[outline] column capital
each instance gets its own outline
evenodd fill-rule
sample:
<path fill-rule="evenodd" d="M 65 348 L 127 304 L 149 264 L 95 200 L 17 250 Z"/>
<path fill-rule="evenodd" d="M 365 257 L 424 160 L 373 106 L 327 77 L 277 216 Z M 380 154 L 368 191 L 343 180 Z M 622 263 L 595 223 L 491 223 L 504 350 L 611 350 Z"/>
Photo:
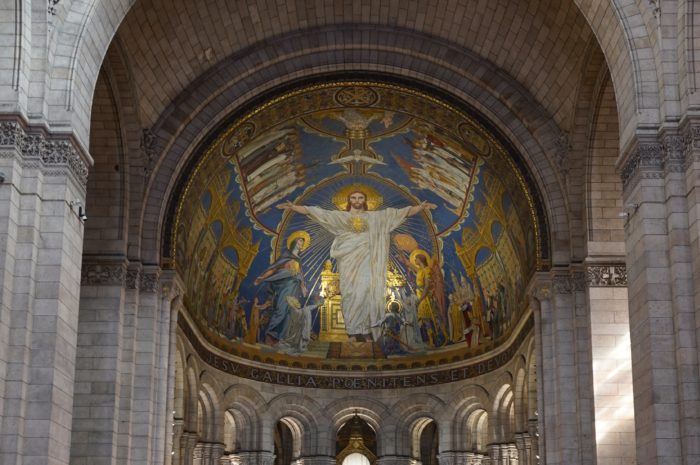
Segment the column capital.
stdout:
<path fill-rule="evenodd" d="M 160 279 L 161 271 L 160 267 L 156 266 L 144 266 L 141 270 L 140 278 L 139 283 L 139 288 L 142 293 L 157 293 L 160 288 Z"/>
<path fill-rule="evenodd" d="M 169 269 L 161 271 L 160 276 L 161 289 L 164 298 L 171 300 L 183 296 L 185 288 L 184 284 L 177 271 L 173 269 Z"/>
<path fill-rule="evenodd" d="M 42 168 L 46 175 L 61 175 L 68 174 L 73 177 L 82 188 L 86 188 L 88 172 L 88 166 L 92 165 L 93 161 L 89 154 L 83 151 L 73 137 L 64 134 L 58 135 L 49 133 L 44 127 L 28 125 L 21 116 L 11 116 L 0 120 L 0 158 L 9 158 L 18 155 L 22 165 Z"/>
<path fill-rule="evenodd" d="M 122 286 L 125 282 L 127 271 L 127 265 L 125 260 L 118 261 L 112 260 L 87 260 L 82 263 L 81 270 L 81 285 L 94 286 Z"/>
<path fill-rule="evenodd" d="M 548 301 L 552 295 L 552 281 L 550 275 L 545 272 L 538 272 L 533 277 L 527 287 L 527 295 L 529 295 L 531 300 L 534 299 L 536 305 L 544 301 Z"/>
<path fill-rule="evenodd" d="M 632 141 L 627 152 L 618 163 L 618 168 L 623 185 L 623 190 L 636 184 L 641 179 L 662 179 L 664 176 L 664 153 L 663 146 L 657 139 L 656 135 L 652 136 L 643 136 L 639 135 Z"/>

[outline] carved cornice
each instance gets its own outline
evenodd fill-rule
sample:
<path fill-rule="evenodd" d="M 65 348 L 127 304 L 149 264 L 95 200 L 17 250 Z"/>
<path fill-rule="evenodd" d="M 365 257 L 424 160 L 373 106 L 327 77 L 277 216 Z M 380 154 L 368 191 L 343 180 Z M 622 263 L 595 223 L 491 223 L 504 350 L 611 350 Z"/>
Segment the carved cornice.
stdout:
<path fill-rule="evenodd" d="M 125 265 L 120 263 L 106 264 L 97 264 L 83 263 L 81 270 L 81 285 L 87 285 L 91 286 L 100 285 L 116 285 L 120 286 L 124 283 L 126 272 Z"/>
<path fill-rule="evenodd" d="M 684 171 L 694 162 L 700 162 L 700 124 L 688 124 L 684 129 L 685 154 L 684 155 Z"/>
<path fill-rule="evenodd" d="M 142 270 L 140 278 L 140 283 L 139 287 L 142 292 L 154 293 L 159 291 L 160 287 L 160 270 Z"/>
<path fill-rule="evenodd" d="M 126 285 L 127 289 L 134 289 L 138 290 L 140 288 L 141 276 L 141 271 L 140 267 L 138 268 L 131 268 L 126 271 Z"/>
<path fill-rule="evenodd" d="M 595 264 L 595 265 L 586 265 L 586 282 L 589 287 L 627 287 L 627 277 L 626 266 L 623 264 Z"/>
<path fill-rule="evenodd" d="M 682 135 L 673 133 L 675 134 L 667 134 L 662 137 L 663 145 L 662 143 L 664 157 L 663 159 L 664 169 L 666 173 L 673 172 L 679 173 L 684 171 L 686 160 L 686 140 Z"/>
<path fill-rule="evenodd" d="M 627 187 L 635 180 L 639 178 L 650 179 L 661 179 L 664 175 L 663 170 L 664 166 L 663 147 L 660 143 L 639 143 L 634 151 L 628 158 L 623 165 L 621 169 L 621 175 L 623 187 Z"/>
<path fill-rule="evenodd" d="M 73 174 L 82 186 L 86 187 L 88 172 L 87 165 L 80 153 L 69 139 L 62 137 L 51 137 L 43 131 L 28 129 L 18 121 L 14 120 L 0 121 L 0 147 L 14 147 L 21 156 L 23 162 L 31 166 L 39 164 L 48 169 L 44 174 L 51 175 L 61 175 L 66 168 Z M 0 156 L 14 156 L 10 151 L 0 151 Z"/>
<path fill-rule="evenodd" d="M 571 271 L 570 274 L 563 274 L 555 275 L 552 280 L 552 289 L 555 294 L 568 294 L 585 291 L 586 287 L 586 282 L 585 273 L 582 271 Z"/>

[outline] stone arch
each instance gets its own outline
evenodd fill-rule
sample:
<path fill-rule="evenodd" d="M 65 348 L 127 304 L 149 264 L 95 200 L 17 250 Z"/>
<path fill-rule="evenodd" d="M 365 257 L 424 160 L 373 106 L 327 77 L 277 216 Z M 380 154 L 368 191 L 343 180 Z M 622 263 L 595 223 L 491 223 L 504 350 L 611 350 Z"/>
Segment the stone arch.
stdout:
<path fill-rule="evenodd" d="M 349 396 L 333 402 L 326 406 L 325 410 L 330 418 L 332 423 L 332 434 L 329 440 L 328 448 L 332 451 L 331 455 L 335 455 L 335 442 L 338 432 L 343 425 L 352 419 L 355 414 L 368 424 L 376 432 L 377 448 L 378 453 L 382 448 L 383 438 L 386 433 L 384 426 L 384 421 L 391 416 L 391 412 L 385 404 L 372 398 L 355 396 Z"/>
<path fill-rule="evenodd" d="M 469 385 L 458 391 L 454 398 L 459 400 L 452 409 L 447 409 L 446 414 L 452 413 L 452 415 L 445 424 L 450 427 L 445 429 L 445 433 L 442 440 L 448 442 L 441 444 L 441 448 L 445 450 L 462 450 L 470 441 L 472 427 L 470 421 L 475 412 L 486 412 L 491 402 L 488 391 L 481 386 L 475 385 Z"/>
<path fill-rule="evenodd" d="M 471 452 L 476 453 L 485 453 L 489 442 L 489 429 L 490 425 L 488 412 L 484 409 L 477 408 L 470 412 L 466 420 L 467 431 L 466 440 L 466 449 Z"/>
<path fill-rule="evenodd" d="M 251 387 L 243 384 L 231 385 L 224 391 L 223 396 L 222 403 L 227 413 L 231 416 L 236 427 L 236 436 L 235 441 L 237 446 L 243 451 L 248 451 L 261 450 L 262 424 L 260 416 L 267 407 L 264 399 L 259 393 Z"/>
<path fill-rule="evenodd" d="M 191 432 L 196 432 L 199 412 L 198 391 L 199 393 L 198 378 L 194 368 L 187 362 L 185 370 L 184 399 L 184 406 L 183 410 L 184 420 L 184 429 Z"/>
<path fill-rule="evenodd" d="M 118 113 L 121 123 L 121 137 L 124 154 L 124 160 L 119 170 L 125 180 L 122 184 L 124 191 L 124 198 L 123 213 L 125 234 L 123 247 L 126 254 L 131 261 L 136 261 L 140 258 L 138 254 L 140 234 L 138 234 L 145 186 L 145 179 L 150 172 L 149 157 L 152 151 L 148 134 L 143 132 L 139 113 L 136 111 L 138 106 L 138 96 L 129 62 L 120 40 L 116 37 L 110 44 L 102 66 L 110 80 L 113 90 Z M 94 153 L 95 168 L 104 162 L 100 153 Z M 115 169 L 111 165 L 108 169 Z"/>
<path fill-rule="evenodd" d="M 302 77 L 325 76 L 332 71 L 375 70 L 380 75 L 396 78 L 407 77 L 453 96 L 472 106 L 502 130 L 504 136 L 528 162 L 530 171 L 542 195 L 552 237 L 552 259 L 568 264 L 570 257 L 567 207 L 561 180 L 550 158 L 554 152 L 560 131 L 539 105 L 513 80 L 495 73 L 491 84 L 475 83 L 463 70 L 487 65 L 465 52 L 455 51 L 454 64 L 434 63 L 434 74 L 441 76 L 439 80 L 425 72 L 411 49 L 377 53 L 375 58 L 391 63 L 397 55 L 404 53 L 406 58 L 404 66 L 414 65 L 416 70 L 363 63 L 353 64 L 351 52 L 340 50 L 333 53 L 310 53 L 304 57 L 310 64 L 304 68 L 305 62 L 281 62 L 259 69 L 260 74 L 237 68 L 248 61 L 259 62 L 260 58 L 272 52 L 276 46 L 273 42 L 262 49 L 251 52 L 251 57 L 222 64 L 211 71 L 210 77 L 195 82 L 168 110 L 154 127 L 154 131 L 163 146 L 154 177 L 150 183 L 142 218 L 142 258 L 148 262 L 159 260 L 158 251 L 170 252 L 170 246 L 161 240 L 170 234 L 169 213 L 176 206 L 171 202 L 168 207 L 164 199 L 178 198 L 181 187 L 173 187 L 171 181 L 187 170 L 189 161 L 207 140 L 207 135 L 233 114 L 251 105 L 271 87 L 268 75 L 283 75 L 287 83 Z M 209 83 L 221 81 L 218 73 L 241 78 L 235 81 L 225 81 L 225 86 L 214 90 Z M 188 112 L 188 121 L 181 121 L 180 115 Z M 322 69 L 312 64 L 318 62 L 326 63 Z M 197 114 L 207 114 L 206 120 L 202 120 Z"/>
<path fill-rule="evenodd" d="M 218 394 L 217 381 L 211 374 L 204 372 L 200 377 L 200 402 L 205 406 L 204 415 L 204 429 L 202 438 L 208 442 L 214 442 L 223 443 L 223 433 L 224 417 L 220 400 Z"/>
<path fill-rule="evenodd" d="M 514 374 L 513 385 L 514 425 L 514 432 L 522 432 L 527 430 L 528 397 L 527 390 L 527 362 L 523 354 L 517 356 L 513 370 Z"/>
<path fill-rule="evenodd" d="M 175 354 L 174 361 L 175 365 L 174 386 L 174 403 L 173 401 L 174 418 L 182 420 L 185 418 L 185 406 L 186 400 L 185 396 L 186 390 L 186 378 L 185 369 L 186 365 L 185 356 L 185 349 L 180 338 L 177 338 L 175 348 Z"/>
<path fill-rule="evenodd" d="M 59 24 L 55 33 L 56 43 L 67 44 L 68 53 L 50 65 L 49 73 L 48 94 L 50 120 L 69 121 L 83 141 L 87 132 L 87 121 L 81 120 L 76 114 L 89 114 L 90 98 L 100 64 L 110 41 L 132 4 L 134 0 L 106 1 L 94 0 L 89 2 L 71 2 L 64 21 Z M 574 0 L 576 5 L 600 43 L 613 74 L 616 87 L 622 95 L 620 116 L 622 121 L 631 121 L 630 126 L 636 125 L 635 109 L 642 113 L 640 119 L 654 121 L 658 116 L 653 112 L 658 106 L 659 87 L 657 73 L 643 73 L 642 70 L 656 68 L 650 44 L 649 34 L 644 25 L 635 20 L 645 10 L 632 0 L 616 0 L 604 3 L 587 0 Z M 362 10 L 348 9 L 347 16 L 353 20 L 358 20 Z M 389 23 L 389 18 L 374 18 L 373 24 Z M 259 32 L 252 37 L 259 40 L 268 39 Z M 287 27 L 294 27 L 296 18 L 290 17 Z M 67 112 L 65 108 L 78 108 L 86 111 Z M 319 20 L 314 18 L 303 18 L 306 24 Z M 417 27 L 403 19 L 406 27 Z M 443 24 L 443 29 L 449 31 L 455 29 Z"/>
<path fill-rule="evenodd" d="M 620 144 L 615 92 L 609 75 L 605 70 L 601 70 L 595 83 L 594 100 L 588 136 L 589 154 L 586 165 L 586 201 L 587 207 L 586 218 L 589 244 L 600 244 L 593 250 L 589 250 L 588 254 L 625 256 L 624 233 L 624 219 L 617 214 L 623 209 L 623 184 L 616 170 Z"/>
<path fill-rule="evenodd" d="M 294 450 L 302 456 L 331 455 L 323 446 L 329 443 L 328 436 L 332 429 L 330 423 L 325 420 L 326 416 L 322 407 L 311 398 L 305 395 L 288 393 L 277 396 L 268 402 L 268 409 L 265 413 L 265 418 L 270 425 L 274 425 L 278 421 L 284 419 L 284 423 L 291 429 L 295 439 Z"/>
<path fill-rule="evenodd" d="M 500 385 L 494 397 L 490 412 L 490 441 L 493 443 L 499 443 L 512 442 L 514 416 L 513 405 L 514 397 L 512 383 L 512 376 L 508 373 L 501 376 L 502 381 L 495 385 Z"/>
<path fill-rule="evenodd" d="M 417 421 L 422 418 L 428 418 L 435 421 L 437 418 L 437 413 L 446 409 L 446 405 L 444 401 L 436 396 L 425 393 L 416 393 L 416 394 L 404 399 L 398 401 L 389 408 L 393 414 L 393 431 L 383 431 L 387 438 L 393 438 L 393 442 L 394 450 L 391 454 L 406 456 L 412 455 L 416 429 L 420 426 L 420 432 L 428 423 Z M 443 434 L 445 423 L 436 421 L 439 432 Z"/>
<path fill-rule="evenodd" d="M 535 420 L 538 415 L 538 396 L 537 377 L 539 376 L 537 372 L 537 360 L 535 350 L 535 343 L 534 338 L 530 342 L 527 354 L 527 366 L 525 386 L 527 393 L 527 411 L 526 413 L 528 421 Z"/>
<path fill-rule="evenodd" d="M 421 416 L 423 417 L 416 418 L 411 425 L 409 432 L 411 439 L 411 447 L 410 456 L 419 462 L 421 458 L 421 441 L 423 433 L 430 424 L 433 423 L 437 424 L 434 419 L 428 416 Z M 437 432 L 439 436 L 441 432 L 438 428 Z"/>

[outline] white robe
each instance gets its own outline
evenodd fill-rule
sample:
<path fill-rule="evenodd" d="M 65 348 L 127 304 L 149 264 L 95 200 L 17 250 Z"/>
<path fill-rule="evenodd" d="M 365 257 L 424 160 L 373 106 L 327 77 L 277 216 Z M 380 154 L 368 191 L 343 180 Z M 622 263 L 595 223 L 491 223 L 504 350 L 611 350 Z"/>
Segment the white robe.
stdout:
<path fill-rule="evenodd" d="M 381 334 L 381 327 L 372 327 L 384 317 L 386 303 L 386 272 L 390 246 L 390 232 L 403 223 L 411 207 L 398 209 L 390 208 L 382 210 L 365 212 L 357 215 L 343 211 L 331 211 L 316 207 L 306 207 L 311 218 L 335 236 L 329 255 L 336 260 L 338 267 L 343 314 L 347 333 L 351 335 L 372 333 L 376 341 Z M 350 221 L 353 216 L 362 216 L 367 222 L 367 230 L 363 232 L 355 232 Z"/>

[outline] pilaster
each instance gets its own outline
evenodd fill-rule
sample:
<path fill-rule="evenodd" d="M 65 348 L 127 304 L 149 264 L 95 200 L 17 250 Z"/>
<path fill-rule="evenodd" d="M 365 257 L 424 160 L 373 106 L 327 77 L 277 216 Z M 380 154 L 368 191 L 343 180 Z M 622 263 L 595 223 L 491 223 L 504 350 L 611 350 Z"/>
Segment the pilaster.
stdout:
<path fill-rule="evenodd" d="M 628 216 L 625 224 L 626 240 L 630 321 L 630 337 L 634 386 L 637 462 L 641 465 L 652 465 L 682 462 L 682 448 L 680 434 L 680 418 L 678 381 L 679 373 L 676 361 L 677 342 L 675 335 L 676 314 L 674 310 L 672 277 L 673 269 L 669 244 L 669 207 L 673 212 L 673 205 L 667 201 L 667 174 L 664 168 L 664 147 L 655 139 L 644 140 L 640 138 L 633 147 L 621 170 L 624 189 L 623 196 Z"/>
<path fill-rule="evenodd" d="M 539 331 L 536 335 L 538 350 L 538 407 L 540 424 L 538 429 L 543 432 L 545 457 L 548 464 L 589 464 L 593 462 L 593 451 L 595 447 L 592 428 L 593 416 L 592 384 L 590 363 L 590 331 L 586 319 L 587 304 L 584 275 L 579 268 L 556 269 L 548 274 L 538 274 L 532 285 L 533 307 Z"/>
<path fill-rule="evenodd" d="M 633 393 L 630 344 L 629 308 L 627 296 L 627 273 L 625 263 L 592 263 L 586 265 L 586 277 L 589 301 L 589 314 L 592 343 L 590 347 L 594 369 L 593 376 L 597 465 L 625 464 L 634 463 L 635 451 Z"/>
<path fill-rule="evenodd" d="M 0 417 L 0 463 L 67 464 L 69 460 L 73 399 L 83 225 L 73 206 L 84 202 L 88 157 L 68 138 L 50 135 L 40 128 L 29 127 L 20 119 L 0 121 L 0 166 L 4 179 L 0 186 Z"/>
<path fill-rule="evenodd" d="M 181 436 L 181 457 L 182 459 L 180 463 L 183 465 L 193 465 L 194 455 L 194 451 L 198 441 L 198 435 L 193 432 L 184 432 Z"/>

